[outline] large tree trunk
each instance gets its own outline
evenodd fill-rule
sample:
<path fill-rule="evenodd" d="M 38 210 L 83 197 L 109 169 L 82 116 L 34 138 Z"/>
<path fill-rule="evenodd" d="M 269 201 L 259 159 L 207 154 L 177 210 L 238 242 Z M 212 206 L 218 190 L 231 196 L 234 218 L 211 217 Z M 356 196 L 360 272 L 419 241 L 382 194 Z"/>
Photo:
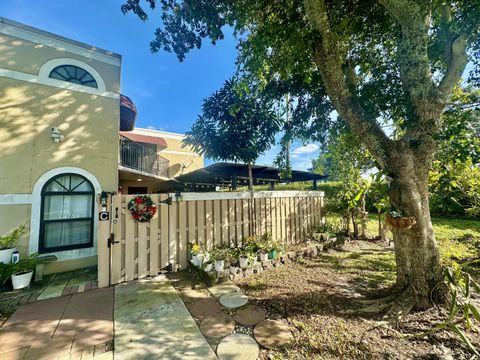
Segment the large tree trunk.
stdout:
<path fill-rule="evenodd" d="M 418 307 L 429 307 L 442 279 L 442 269 L 430 217 L 428 195 L 428 173 L 435 150 L 434 135 L 439 131 L 441 116 L 454 87 L 459 81 L 467 63 L 467 34 L 452 34 L 451 40 L 443 43 L 448 54 L 447 68 L 439 84 L 434 83 L 428 55 L 432 5 L 435 2 L 417 2 L 405 0 L 378 0 L 399 26 L 398 49 L 398 62 L 401 82 L 408 99 L 408 123 L 401 140 L 390 139 L 364 106 L 357 94 L 356 64 L 351 61 L 345 42 L 341 42 L 342 36 L 337 36 L 331 26 L 326 0 L 304 0 L 306 13 L 312 28 L 320 35 L 315 43 L 313 58 L 322 76 L 328 95 L 340 116 L 345 120 L 353 132 L 360 138 L 379 165 L 393 180 L 390 185 L 390 199 L 392 204 L 407 215 L 416 217 L 417 223 L 409 230 L 394 230 L 395 249 L 397 268 L 397 279 L 396 288 L 402 295 L 398 300 L 407 299 L 407 304 Z M 399 308 L 403 313 L 410 310 L 407 306 Z M 393 315 L 398 310 L 394 306 L 390 311 Z"/>
<path fill-rule="evenodd" d="M 398 210 L 402 211 L 408 216 L 415 216 L 417 223 L 409 229 L 392 229 L 394 241 L 397 270 L 397 279 L 395 289 L 402 293 L 406 292 L 411 299 L 411 305 L 420 308 L 427 308 L 443 294 L 437 292 L 442 288 L 438 286 L 442 281 L 442 270 L 439 253 L 432 226 L 429 208 L 428 189 L 428 178 L 429 162 L 425 163 L 425 157 L 417 156 L 411 151 L 401 151 L 394 163 L 393 174 L 393 180 L 390 184 L 389 193 L 391 203 Z"/>

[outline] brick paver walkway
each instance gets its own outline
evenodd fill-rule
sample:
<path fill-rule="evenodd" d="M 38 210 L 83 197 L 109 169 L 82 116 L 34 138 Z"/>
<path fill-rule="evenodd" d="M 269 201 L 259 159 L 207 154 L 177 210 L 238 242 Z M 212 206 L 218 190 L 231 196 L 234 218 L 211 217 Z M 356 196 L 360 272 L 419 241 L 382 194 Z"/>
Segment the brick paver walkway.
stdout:
<path fill-rule="evenodd" d="M 110 287 L 77 294 L 50 299 L 22 305 L 7 321 L 0 330 L 0 360 L 7 360 L 22 359 L 26 360 L 87 359 L 93 358 L 97 360 L 113 359 L 112 347 L 113 335 L 113 288 Z"/>

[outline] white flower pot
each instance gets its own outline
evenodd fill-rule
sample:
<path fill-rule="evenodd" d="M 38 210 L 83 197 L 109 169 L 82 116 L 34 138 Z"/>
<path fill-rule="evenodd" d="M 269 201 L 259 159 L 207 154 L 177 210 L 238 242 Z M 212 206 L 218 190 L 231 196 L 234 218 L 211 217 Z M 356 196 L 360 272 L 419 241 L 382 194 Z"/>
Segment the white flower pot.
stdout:
<path fill-rule="evenodd" d="M 234 275 L 238 273 L 239 267 L 235 266 L 230 266 L 230 274 Z"/>
<path fill-rule="evenodd" d="M 192 262 L 194 266 L 201 267 L 201 266 L 203 262 L 204 254 L 199 254 L 195 255 L 192 255 Z"/>
<path fill-rule="evenodd" d="M 212 271 L 213 265 L 214 264 L 210 263 L 206 265 L 204 269 L 205 272 L 209 272 Z"/>
<path fill-rule="evenodd" d="M 240 268 L 243 268 L 241 269 L 248 267 L 248 258 L 246 257 L 239 257 L 239 262 Z"/>
<path fill-rule="evenodd" d="M 216 260 L 214 265 L 215 269 L 215 271 L 220 272 L 222 272 L 224 269 L 224 260 Z"/>
<path fill-rule="evenodd" d="M 11 260 L 13 252 L 16 251 L 16 248 L 10 248 L 6 249 L 0 250 L 0 263 L 2 263 L 6 264 L 11 263 Z"/>
<path fill-rule="evenodd" d="M 268 253 L 260 252 L 259 253 L 259 260 L 262 261 L 267 261 L 268 259 Z"/>
<path fill-rule="evenodd" d="M 33 272 L 34 271 L 30 271 L 30 272 L 24 274 L 16 275 L 12 275 L 11 277 L 13 288 L 16 290 L 25 288 L 29 286 L 32 278 Z"/>

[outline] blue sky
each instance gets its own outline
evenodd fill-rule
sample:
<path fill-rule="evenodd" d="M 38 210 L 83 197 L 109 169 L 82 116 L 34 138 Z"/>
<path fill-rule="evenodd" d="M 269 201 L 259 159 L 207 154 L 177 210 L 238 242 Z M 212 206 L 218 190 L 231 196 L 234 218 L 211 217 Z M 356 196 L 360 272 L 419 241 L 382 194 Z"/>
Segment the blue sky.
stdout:
<path fill-rule="evenodd" d="M 132 98 L 139 111 L 136 126 L 181 133 L 189 130 L 199 113 L 202 101 L 223 84 L 224 80 L 234 74 L 236 52 L 234 39 L 230 33 L 214 46 L 206 42 L 201 49 L 192 51 L 181 64 L 173 54 L 165 53 L 152 54 L 148 48 L 157 24 L 158 13 L 152 13 L 149 20 L 143 24 L 134 14 L 123 15 L 120 9 L 123 0 L 75 0 L 63 1 L 41 0 L 0 0 L 0 16 L 99 47 L 122 54 L 122 93 Z M 311 159 L 318 156 L 318 146 L 314 144 L 292 144 L 292 160 L 294 169 L 305 170 L 311 166 Z M 279 149 L 277 145 L 257 160 L 258 164 L 271 164 Z"/>

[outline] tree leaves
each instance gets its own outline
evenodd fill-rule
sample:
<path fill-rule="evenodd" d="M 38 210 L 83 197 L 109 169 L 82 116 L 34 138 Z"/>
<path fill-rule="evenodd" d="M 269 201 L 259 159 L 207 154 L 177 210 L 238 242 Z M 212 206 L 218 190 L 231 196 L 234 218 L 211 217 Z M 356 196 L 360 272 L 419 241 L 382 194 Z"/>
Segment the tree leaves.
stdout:
<path fill-rule="evenodd" d="M 195 151 L 213 160 L 223 160 L 247 163 L 254 163 L 257 158 L 275 143 L 275 134 L 281 129 L 282 121 L 278 116 L 271 101 L 255 93 L 248 93 L 242 90 L 241 84 L 234 79 L 225 81 L 223 87 L 203 102 L 202 113 L 193 125 L 191 130 L 186 133 L 185 144 L 193 146 Z"/>

